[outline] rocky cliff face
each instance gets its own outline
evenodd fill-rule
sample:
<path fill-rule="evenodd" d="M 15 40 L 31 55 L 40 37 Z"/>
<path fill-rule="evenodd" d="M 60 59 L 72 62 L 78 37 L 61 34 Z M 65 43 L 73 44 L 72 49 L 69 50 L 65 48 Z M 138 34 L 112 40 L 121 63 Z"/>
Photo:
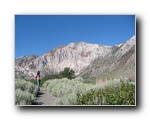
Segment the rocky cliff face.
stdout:
<path fill-rule="evenodd" d="M 80 74 L 83 78 L 91 80 L 91 79 L 106 80 L 119 77 L 122 76 L 134 81 L 135 79 L 135 47 L 136 39 L 134 35 L 132 38 L 127 41 L 127 42 L 116 45 L 111 47 L 111 51 L 108 53 L 103 57 L 98 57 L 82 72 Z"/>
<path fill-rule="evenodd" d="M 24 76 L 27 78 L 33 78 L 36 73 L 37 70 L 40 70 L 44 77 L 45 74 L 56 73 L 62 71 L 65 67 L 69 67 L 75 71 L 76 75 L 80 73 L 93 61 L 98 57 L 102 58 L 103 57 L 108 53 L 111 51 L 111 47 L 97 44 L 91 44 L 83 42 L 79 42 L 77 43 L 70 43 L 69 45 L 65 46 L 61 46 L 50 51 L 41 56 L 37 57 L 34 57 L 34 58 L 30 56 L 23 57 L 16 59 L 15 64 L 16 77 Z M 32 58 L 34 59 L 31 59 Z"/>

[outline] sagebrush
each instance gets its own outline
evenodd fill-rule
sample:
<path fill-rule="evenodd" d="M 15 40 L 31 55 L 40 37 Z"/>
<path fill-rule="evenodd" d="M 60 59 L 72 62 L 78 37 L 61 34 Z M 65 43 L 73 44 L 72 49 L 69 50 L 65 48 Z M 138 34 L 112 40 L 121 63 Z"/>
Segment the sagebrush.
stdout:
<path fill-rule="evenodd" d="M 55 96 L 56 96 L 56 104 L 61 105 L 134 105 L 135 103 L 135 86 L 132 82 L 131 84 L 127 79 L 122 79 L 122 78 L 105 81 L 102 85 L 90 84 L 91 83 L 87 84 L 86 85 L 85 80 L 81 79 L 83 78 L 78 78 L 70 80 L 66 78 L 62 78 L 64 79 L 59 79 L 49 80 L 44 83 L 43 86 L 44 87 Z"/>
<path fill-rule="evenodd" d="M 87 93 L 83 95 L 79 94 L 76 96 L 78 96 L 77 99 L 77 105 L 135 105 L 135 85 L 131 83 L 126 83 L 123 81 L 121 81 L 119 85 L 110 87 L 110 85 L 108 88 L 108 86 L 104 88 L 99 89 L 91 90 Z"/>
<path fill-rule="evenodd" d="M 25 81 L 27 80 L 21 79 L 16 79 L 15 82 L 15 104 L 18 105 L 31 105 L 34 101 L 36 97 L 36 95 L 38 91 L 37 86 L 30 82 Z"/>
<path fill-rule="evenodd" d="M 96 87 L 96 85 L 88 84 L 84 84 L 82 80 L 82 78 L 78 78 L 70 80 L 66 78 L 62 78 L 64 79 L 57 79 L 46 81 L 43 85 L 45 88 L 55 96 L 56 96 L 56 103 L 60 105 L 72 105 L 76 104 L 77 95 L 78 93 L 83 94 L 88 91 L 92 89 L 95 89 Z"/>

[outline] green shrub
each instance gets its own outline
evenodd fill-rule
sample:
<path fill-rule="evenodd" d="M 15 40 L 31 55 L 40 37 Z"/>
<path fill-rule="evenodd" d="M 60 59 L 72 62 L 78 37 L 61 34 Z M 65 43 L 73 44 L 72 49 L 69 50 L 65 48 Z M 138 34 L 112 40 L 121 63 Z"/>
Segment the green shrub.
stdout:
<path fill-rule="evenodd" d="M 56 96 L 56 104 L 61 105 L 134 105 L 135 103 L 135 86 L 134 84 L 129 82 L 127 79 L 123 78 L 115 79 L 107 81 L 105 81 L 102 85 L 90 84 L 84 83 L 85 80 L 79 77 L 76 78 L 71 80 L 70 80 L 66 78 L 60 79 L 49 80 L 44 83 L 43 86 L 44 87 L 55 96 Z"/>
<path fill-rule="evenodd" d="M 52 79 L 50 80 L 56 79 L 60 79 L 61 77 L 60 78 L 59 74 L 50 74 L 52 75 L 47 75 L 42 78 L 40 82 L 42 83 L 40 84 L 42 87 L 43 83 L 44 83 L 48 80 Z"/>
<path fill-rule="evenodd" d="M 126 83 L 122 81 L 121 81 L 119 86 L 114 86 L 110 87 L 110 85 L 108 88 L 108 86 L 104 88 L 99 89 L 91 90 L 90 91 L 83 95 L 81 94 L 77 94 L 77 104 L 80 105 L 135 105 L 135 86 L 134 84 Z"/>
<path fill-rule="evenodd" d="M 58 74 L 62 77 L 60 78 L 66 78 L 71 79 L 75 78 L 75 72 L 71 69 L 69 67 L 65 67 L 67 68 L 63 68 L 65 69 Z"/>
<path fill-rule="evenodd" d="M 32 80 L 27 80 L 30 82 L 35 85 L 37 85 L 37 81 L 34 79 L 30 79 Z"/>
<path fill-rule="evenodd" d="M 94 80 L 93 81 L 91 80 L 85 80 L 87 81 L 83 81 L 83 83 L 88 84 L 94 84 L 92 85 L 96 84 Z"/>
<path fill-rule="evenodd" d="M 31 105 L 32 103 L 35 99 L 35 98 L 34 94 L 32 94 L 27 91 L 23 91 L 20 89 L 16 89 L 15 92 L 15 104 L 18 105 Z"/>
<path fill-rule="evenodd" d="M 43 84 L 43 88 L 44 87 L 55 96 L 58 98 L 56 98 L 56 102 L 57 104 L 66 105 L 72 105 L 76 104 L 76 100 L 77 96 L 78 93 L 83 94 L 88 91 L 92 89 L 95 89 L 96 87 L 96 85 L 89 84 L 85 84 L 81 81 L 83 80 L 82 78 L 78 78 L 70 80 L 66 78 L 62 78 L 64 79 L 56 79 L 47 81 Z"/>
<path fill-rule="evenodd" d="M 27 81 L 23 79 L 16 79 L 15 82 L 15 104 L 18 105 L 28 105 L 33 104 L 31 103 L 35 100 L 37 92 L 38 92 L 37 86 L 32 83 Z"/>

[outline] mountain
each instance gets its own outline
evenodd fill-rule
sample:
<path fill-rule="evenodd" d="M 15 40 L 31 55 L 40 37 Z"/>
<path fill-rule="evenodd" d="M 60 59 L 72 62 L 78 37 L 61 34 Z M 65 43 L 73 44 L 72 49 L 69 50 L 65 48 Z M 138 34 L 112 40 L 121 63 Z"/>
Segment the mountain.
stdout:
<path fill-rule="evenodd" d="M 22 56 L 18 58 L 15 59 L 15 65 L 17 66 L 24 67 L 30 63 L 30 62 L 38 57 L 37 55 L 31 55 L 29 56 Z"/>
<path fill-rule="evenodd" d="M 101 58 L 111 51 L 111 46 L 106 46 L 98 44 L 93 44 L 82 42 L 78 42 L 76 43 L 71 43 L 65 46 L 61 46 L 54 49 L 46 53 L 41 56 L 34 56 L 36 57 L 30 56 L 26 56 L 18 58 L 15 61 L 15 73 L 16 77 L 20 77 L 23 76 L 27 79 L 34 78 L 35 75 L 38 70 L 40 70 L 43 77 L 45 74 L 57 73 L 61 71 L 66 67 L 69 67 L 75 71 L 76 75 L 80 74 L 88 65 L 98 57 Z"/>
<path fill-rule="evenodd" d="M 65 46 L 60 46 L 46 53 L 41 56 L 33 55 L 27 56 L 23 56 L 15 59 L 15 77 L 25 77 L 25 79 L 33 79 L 37 71 L 39 70 L 41 71 L 41 75 L 42 77 L 48 74 L 57 73 L 61 71 L 66 67 L 69 67 L 74 70 L 76 75 L 80 76 L 87 80 L 96 80 L 94 79 L 102 80 L 114 78 L 119 77 L 121 76 L 126 77 L 134 81 L 135 79 L 135 47 L 136 39 L 134 35 L 132 38 L 123 43 L 118 44 L 113 46 L 109 46 L 98 44 L 92 44 L 83 42 L 71 43 Z"/>
<path fill-rule="evenodd" d="M 29 62 L 33 62 L 31 61 L 35 59 L 39 56 L 35 55 L 31 55 L 27 56 L 22 56 L 18 58 L 15 59 L 15 77 L 21 78 L 19 77 L 24 77 L 28 79 L 32 77 L 33 78 L 36 72 L 37 71 L 30 69 L 31 70 L 27 70 L 25 67 L 29 65 L 31 63 Z"/>
<path fill-rule="evenodd" d="M 118 44 L 114 46 L 112 46 L 110 52 L 108 53 L 103 57 L 98 57 L 82 72 L 81 72 L 79 76 L 81 76 L 85 79 L 90 80 L 94 79 L 101 80 L 106 80 L 114 78 L 121 77 L 119 76 L 125 77 L 133 81 L 135 80 L 135 45 L 136 39 L 134 35 L 133 37 L 126 42 L 124 43 Z"/>

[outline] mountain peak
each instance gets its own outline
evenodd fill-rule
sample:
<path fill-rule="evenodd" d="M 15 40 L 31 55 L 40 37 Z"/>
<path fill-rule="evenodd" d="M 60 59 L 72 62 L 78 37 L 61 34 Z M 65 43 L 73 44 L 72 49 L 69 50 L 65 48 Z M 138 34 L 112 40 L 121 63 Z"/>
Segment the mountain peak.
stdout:
<path fill-rule="evenodd" d="M 90 44 L 82 41 L 80 42 L 72 42 L 66 46 L 70 47 L 74 47 L 80 45 L 85 45 Z"/>

